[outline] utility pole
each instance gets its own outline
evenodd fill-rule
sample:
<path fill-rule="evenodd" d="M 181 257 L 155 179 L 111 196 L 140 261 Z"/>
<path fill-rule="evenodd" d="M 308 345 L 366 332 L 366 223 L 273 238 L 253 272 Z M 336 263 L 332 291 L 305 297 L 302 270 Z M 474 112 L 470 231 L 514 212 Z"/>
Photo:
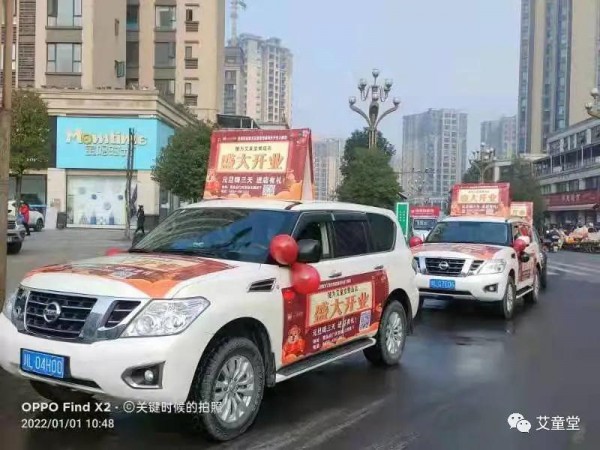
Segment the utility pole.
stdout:
<path fill-rule="evenodd" d="M 2 103 L 2 107 L 0 111 L 0 235 L 7 236 L 8 214 L 8 203 L 10 148 L 12 105 L 12 56 L 14 3 L 13 0 L 4 0 L 4 16 L 5 28 L 3 74 Z M 0 238 L 0 310 L 3 307 L 6 296 L 7 248 L 7 243 L 6 238 Z"/>
<path fill-rule="evenodd" d="M 129 240 L 131 237 L 130 229 L 131 231 L 131 205 L 132 189 L 131 189 L 133 174 L 134 163 L 135 147 L 135 130 L 132 128 L 129 129 L 129 135 L 127 157 L 126 180 L 126 190 L 125 194 L 126 202 L 126 221 L 125 238 Z"/>

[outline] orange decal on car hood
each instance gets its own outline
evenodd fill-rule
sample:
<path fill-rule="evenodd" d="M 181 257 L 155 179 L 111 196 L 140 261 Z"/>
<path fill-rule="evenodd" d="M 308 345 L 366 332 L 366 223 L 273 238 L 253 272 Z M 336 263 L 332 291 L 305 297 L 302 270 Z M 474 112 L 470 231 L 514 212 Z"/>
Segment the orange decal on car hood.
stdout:
<path fill-rule="evenodd" d="M 440 253 L 441 252 L 453 252 L 466 254 L 476 259 L 487 260 L 493 258 L 495 254 L 504 247 L 482 244 L 443 243 L 430 243 L 411 248 L 412 252 L 414 256 L 426 252 Z"/>

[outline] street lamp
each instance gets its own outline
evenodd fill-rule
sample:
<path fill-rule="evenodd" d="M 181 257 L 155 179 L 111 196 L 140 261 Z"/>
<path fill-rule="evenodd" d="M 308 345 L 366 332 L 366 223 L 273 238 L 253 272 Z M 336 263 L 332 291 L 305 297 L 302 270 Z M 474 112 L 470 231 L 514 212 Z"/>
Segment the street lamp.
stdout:
<path fill-rule="evenodd" d="M 492 148 L 487 148 L 485 143 L 481 143 L 480 150 L 473 152 L 473 159 L 469 160 L 470 164 L 478 169 L 480 176 L 479 182 L 484 184 L 485 180 L 485 174 L 487 170 L 494 166 L 495 160 L 495 150 Z"/>
<path fill-rule="evenodd" d="M 380 115 L 380 104 L 384 103 L 388 99 L 393 83 L 391 79 L 386 79 L 382 86 L 378 84 L 379 70 L 373 69 L 372 73 L 373 79 L 373 83 L 369 86 L 366 79 L 361 79 L 358 84 L 358 88 L 361 101 L 367 101 L 370 97 L 370 102 L 368 112 L 365 112 L 356 106 L 357 101 L 357 97 L 353 96 L 349 98 L 349 107 L 366 120 L 368 126 L 369 136 L 369 149 L 374 149 L 377 145 L 377 131 L 379 123 L 388 115 L 395 111 L 399 108 L 401 102 L 399 98 L 393 98 L 393 106 Z"/>
<path fill-rule="evenodd" d="M 585 105 L 588 115 L 595 118 L 600 118 L 600 93 L 598 88 L 593 88 L 590 93 L 593 99 L 593 102 L 589 102 Z"/>

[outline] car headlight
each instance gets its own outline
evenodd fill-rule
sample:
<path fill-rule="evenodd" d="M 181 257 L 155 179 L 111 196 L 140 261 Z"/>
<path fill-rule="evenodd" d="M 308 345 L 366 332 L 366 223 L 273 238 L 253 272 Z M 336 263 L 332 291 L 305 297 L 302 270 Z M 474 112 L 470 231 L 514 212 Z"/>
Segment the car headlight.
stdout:
<path fill-rule="evenodd" d="M 481 267 L 477 274 L 493 274 L 502 273 L 506 266 L 506 261 L 502 260 L 487 260 Z"/>
<path fill-rule="evenodd" d="M 201 297 L 196 298 L 177 300 L 153 300 L 136 316 L 123 333 L 121 337 L 139 337 L 164 336 L 177 334 L 183 331 L 210 305 L 209 301 Z"/>
<path fill-rule="evenodd" d="M 27 297 L 27 292 L 23 288 L 19 288 L 11 294 L 5 301 L 2 313 L 15 325 L 19 322 L 23 322 L 25 308 L 25 304 Z"/>

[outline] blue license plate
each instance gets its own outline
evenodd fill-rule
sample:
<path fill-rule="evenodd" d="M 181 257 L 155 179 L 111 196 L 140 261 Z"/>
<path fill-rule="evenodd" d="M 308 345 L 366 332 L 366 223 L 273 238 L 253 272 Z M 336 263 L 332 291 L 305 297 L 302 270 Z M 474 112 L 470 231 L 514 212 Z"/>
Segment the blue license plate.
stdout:
<path fill-rule="evenodd" d="M 60 379 L 65 378 L 65 367 L 66 357 L 38 352 L 25 349 L 21 349 L 21 368 L 24 372 L 28 372 L 36 374 Z"/>
<path fill-rule="evenodd" d="M 449 290 L 454 290 L 455 288 L 455 281 L 453 280 L 437 279 L 434 279 L 430 280 L 430 288 L 434 289 Z"/>

